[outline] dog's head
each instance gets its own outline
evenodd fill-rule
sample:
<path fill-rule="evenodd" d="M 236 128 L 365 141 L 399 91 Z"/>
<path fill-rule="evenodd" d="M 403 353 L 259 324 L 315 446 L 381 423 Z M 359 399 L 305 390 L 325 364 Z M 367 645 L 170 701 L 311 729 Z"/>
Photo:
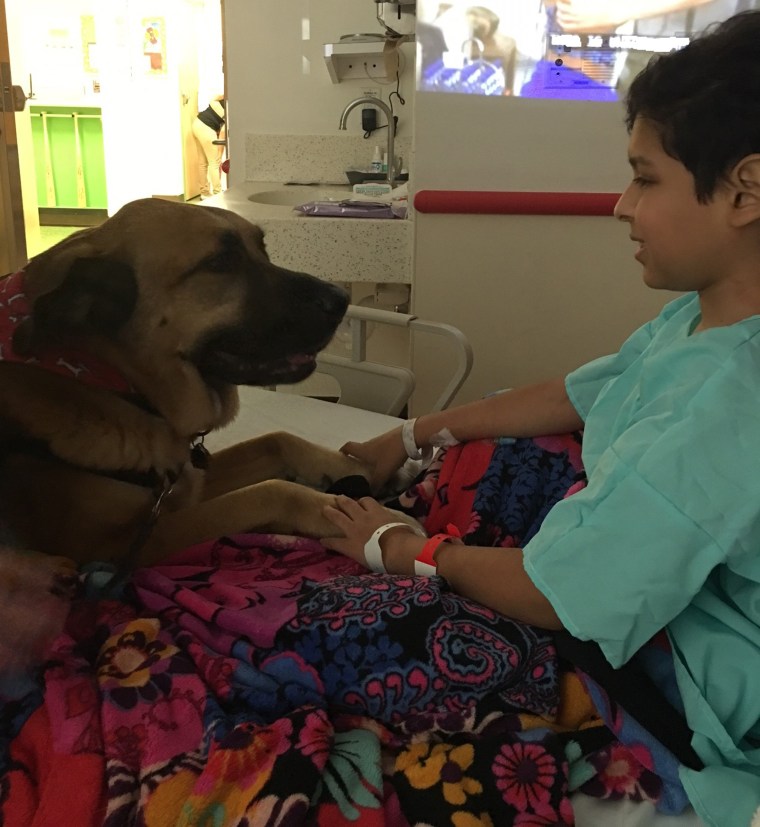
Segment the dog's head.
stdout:
<path fill-rule="evenodd" d="M 193 433 L 226 423 L 236 414 L 238 384 L 266 385 L 300 381 L 314 371 L 316 354 L 329 342 L 348 305 L 345 290 L 305 274 L 292 272 L 273 265 L 265 252 L 262 230 L 230 211 L 146 198 L 126 205 L 101 226 L 81 231 L 28 262 L 25 285 L 32 305 L 32 316 L 18 328 L 13 344 L 19 352 L 31 353 L 55 345 L 70 343 L 90 349 L 119 369 L 180 433 Z"/>

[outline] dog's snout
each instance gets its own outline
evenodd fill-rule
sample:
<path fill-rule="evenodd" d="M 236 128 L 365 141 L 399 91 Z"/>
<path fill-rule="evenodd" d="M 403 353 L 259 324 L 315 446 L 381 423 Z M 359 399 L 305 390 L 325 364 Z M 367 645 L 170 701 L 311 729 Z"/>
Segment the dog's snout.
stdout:
<path fill-rule="evenodd" d="M 321 292 L 317 299 L 316 303 L 319 309 L 330 319 L 335 319 L 339 321 L 345 313 L 348 306 L 349 300 L 347 292 L 342 288 L 336 285 L 326 283 L 324 287 L 328 288 Z"/>
<path fill-rule="evenodd" d="M 344 316 L 349 302 L 349 296 L 346 290 L 336 284 L 305 274 L 295 274 L 296 278 L 290 283 L 291 296 L 293 300 L 290 309 L 301 308 L 303 312 L 319 317 L 325 322 L 336 326 Z"/>

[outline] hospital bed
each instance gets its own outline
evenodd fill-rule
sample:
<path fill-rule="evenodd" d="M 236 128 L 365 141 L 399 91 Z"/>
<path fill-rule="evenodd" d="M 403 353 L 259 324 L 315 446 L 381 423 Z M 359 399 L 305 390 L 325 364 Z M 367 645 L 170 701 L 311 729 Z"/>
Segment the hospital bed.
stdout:
<path fill-rule="evenodd" d="M 411 370 L 373 363 L 366 357 L 367 324 L 384 324 L 406 328 L 414 335 L 420 334 L 439 336 L 452 366 L 452 375 L 434 404 L 434 409 L 447 408 L 469 373 L 473 361 L 469 344 L 460 331 L 450 326 L 418 319 L 412 315 L 352 306 L 348 314 L 351 337 L 351 354 L 347 357 L 321 356 L 317 370 L 338 380 L 341 394 L 337 403 L 281 390 L 254 388 L 241 388 L 241 412 L 232 424 L 220 432 L 209 434 L 205 442 L 212 451 L 245 439 L 276 430 L 284 430 L 329 447 L 338 448 L 347 441 L 365 441 L 398 425 L 404 420 L 399 417 L 414 390 L 416 380 Z M 649 802 L 606 801 L 576 792 L 572 798 L 577 827 L 704 827 L 704 823 L 691 808 L 678 816 L 659 815 Z"/>
<path fill-rule="evenodd" d="M 616 802 L 567 793 L 567 757 L 575 750 L 574 772 L 592 770 L 581 755 L 598 760 L 594 781 L 600 791 L 618 788 L 624 749 L 602 725 L 576 673 L 568 670 L 557 683 L 553 640 L 547 632 L 509 620 L 450 591 L 443 579 L 383 577 L 305 537 L 251 533 L 210 539 L 121 580 L 106 563 L 82 571 L 79 598 L 62 616 L 65 631 L 53 639 L 44 675 L 6 685 L 14 700 L 2 705 L 4 749 L 0 749 L 3 823 L 33 827 L 114 827 L 134 823 L 169 827 L 199 824 L 400 824 L 399 808 L 412 824 L 485 824 L 484 810 L 495 827 L 513 823 L 532 806 L 531 824 L 561 823 L 573 808 L 579 827 L 700 827 L 693 812 L 670 818 L 658 816 L 650 803 Z M 241 414 L 231 426 L 205 438 L 211 450 L 270 431 L 286 430 L 336 449 L 346 440 L 367 440 L 400 422 L 416 382 L 411 370 L 372 362 L 365 347 L 369 325 L 387 323 L 416 335 L 439 335 L 441 363 L 451 366 L 451 376 L 433 406 L 448 406 L 469 371 L 473 354 L 458 330 L 405 315 L 352 307 L 349 356 L 321 355 L 318 368 L 338 381 L 338 403 L 272 389 L 243 389 Z M 537 767 L 529 802 L 523 790 L 525 760 Z M 623 782 L 639 785 L 642 764 L 632 761 Z M 558 708 L 565 732 L 550 724 Z M 479 457 L 494 444 L 470 445 Z M 566 686 L 577 686 L 575 706 Z M 574 714 L 563 718 L 566 699 Z"/>

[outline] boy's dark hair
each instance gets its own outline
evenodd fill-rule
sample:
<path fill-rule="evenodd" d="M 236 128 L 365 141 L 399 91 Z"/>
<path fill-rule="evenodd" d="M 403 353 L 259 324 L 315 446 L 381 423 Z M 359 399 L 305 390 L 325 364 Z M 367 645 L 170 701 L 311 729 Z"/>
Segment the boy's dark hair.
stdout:
<path fill-rule="evenodd" d="M 681 50 L 654 57 L 632 83 L 626 98 L 626 124 L 630 132 L 637 117 L 650 119 L 658 130 L 665 152 L 682 163 L 694 177 L 697 199 L 703 203 L 709 201 L 718 184 L 744 156 L 760 152 L 760 11 L 748 11 L 734 16 L 703 33 Z"/>

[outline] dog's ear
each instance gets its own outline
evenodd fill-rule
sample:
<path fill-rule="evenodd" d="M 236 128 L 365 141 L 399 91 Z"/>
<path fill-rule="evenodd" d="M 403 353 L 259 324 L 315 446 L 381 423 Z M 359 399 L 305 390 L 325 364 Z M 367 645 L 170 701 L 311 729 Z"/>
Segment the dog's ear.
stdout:
<path fill-rule="evenodd" d="M 77 258 L 72 261 L 63 280 L 51 290 L 33 300 L 32 315 L 18 326 L 13 341 L 14 350 L 21 355 L 32 353 L 50 341 L 59 340 L 72 334 L 93 333 L 107 334 L 117 331 L 132 315 L 137 300 L 138 288 L 132 267 L 120 261 L 103 257 Z"/>
<path fill-rule="evenodd" d="M 266 248 L 265 237 L 265 233 L 262 228 L 257 225 L 251 225 L 249 231 L 249 232 L 253 239 L 255 246 L 259 248 L 268 261 L 270 259 Z"/>

